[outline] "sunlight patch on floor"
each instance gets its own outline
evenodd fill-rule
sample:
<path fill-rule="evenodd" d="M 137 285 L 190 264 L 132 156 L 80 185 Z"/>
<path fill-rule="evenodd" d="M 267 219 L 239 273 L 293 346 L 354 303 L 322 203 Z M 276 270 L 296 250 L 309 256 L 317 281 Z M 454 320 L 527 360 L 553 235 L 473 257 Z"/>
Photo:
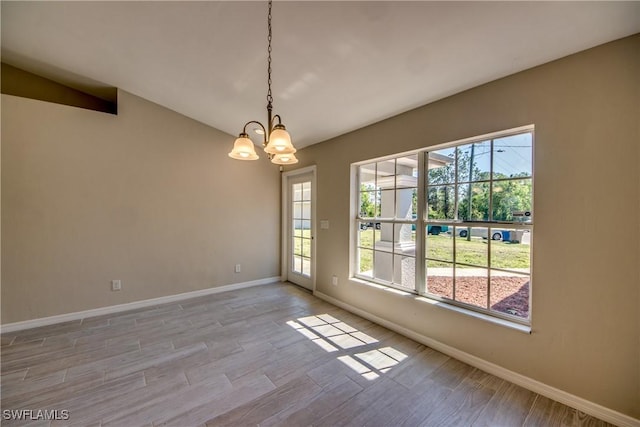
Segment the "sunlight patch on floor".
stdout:
<path fill-rule="evenodd" d="M 380 341 L 358 330 L 328 314 L 309 316 L 288 321 L 287 324 L 327 352 L 345 352 L 348 353 L 337 357 L 344 364 L 368 380 L 373 380 L 379 377 L 407 358 L 408 356 L 392 347 L 386 347 L 360 352 L 354 352 L 360 347 L 372 345 Z"/>

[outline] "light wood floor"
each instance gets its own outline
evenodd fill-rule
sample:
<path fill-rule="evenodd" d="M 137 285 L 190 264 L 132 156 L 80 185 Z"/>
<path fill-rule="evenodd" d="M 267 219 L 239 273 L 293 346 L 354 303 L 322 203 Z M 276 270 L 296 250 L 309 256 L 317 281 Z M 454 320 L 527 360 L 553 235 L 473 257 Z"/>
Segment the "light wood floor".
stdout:
<path fill-rule="evenodd" d="M 293 285 L 277 284 L 235 291 L 113 315 L 92 318 L 2 335 L 1 409 L 53 409 L 69 411 L 69 421 L 22 422 L 2 420 L 2 425 L 157 426 L 221 426 L 225 425 L 356 426 L 460 426 L 475 425 L 498 426 L 608 425 L 601 421 L 481 371 L 320 300 Z"/>

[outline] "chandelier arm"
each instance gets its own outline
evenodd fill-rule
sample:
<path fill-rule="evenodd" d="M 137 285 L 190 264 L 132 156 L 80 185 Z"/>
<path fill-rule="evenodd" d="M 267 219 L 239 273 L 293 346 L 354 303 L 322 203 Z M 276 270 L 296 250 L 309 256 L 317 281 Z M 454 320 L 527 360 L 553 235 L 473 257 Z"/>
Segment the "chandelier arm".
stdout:
<path fill-rule="evenodd" d="M 282 124 L 281 117 L 279 114 L 275 114 L 270 121 L 270 127 L 272 131 L 274 124 L 274 122 L 277 118 L 278 122 L 277 124 L 281 125 Z"/>
<path fill-rule="evenodd" d="M 249 121 L 244 125 L 243 130 L 243 134 L 248 135 L 246 131 L 247 126 L 253 123 L 259 125 L 263 132 L 263 146 L 266 146 L 268 142 L 267 131 L 264 126 L 263 124 L 258 121 Z"/>

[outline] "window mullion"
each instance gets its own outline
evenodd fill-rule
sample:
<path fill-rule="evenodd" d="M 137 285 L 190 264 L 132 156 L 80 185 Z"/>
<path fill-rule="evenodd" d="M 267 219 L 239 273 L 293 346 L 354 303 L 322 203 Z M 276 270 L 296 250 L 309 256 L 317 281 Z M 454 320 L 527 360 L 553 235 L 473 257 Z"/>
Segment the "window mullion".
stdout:
<path fill-rule="evenodd" d="M 426 208 L 426 183 L 428 162 L 426 160 L 426 156 L 428 156 L 428 152 L 422 152 L 418 157 L 417 197 L 416 234 L 415 240 L 416 244 L 415 251 L 415 287 L 418 294 L 424 294 L 426 290 L 425 288 L 426 278 L 425 270 L 426 260 L 426 233 L 425 235 L 426 226 L 425 219 L 427 215 Z"/>
<path fill-rule="evenodd" d="M 487 230 L 487 298 L 486 306 L 489 310 L 491 306 L 492 290 L 491 287 L 492 282 L 491 273 L 491 268 L 492 264 L 491 257 L 493 240 L 492 237 L 494 228 L 491 225 Z M 488 205 L 488 212 L 487 217 L 491 223 L 493 220 L 493 182 L 494 150 L 494 139 L 491 139 L 490 144 L 490 157 L 488 191 L 489 196 Z"/>

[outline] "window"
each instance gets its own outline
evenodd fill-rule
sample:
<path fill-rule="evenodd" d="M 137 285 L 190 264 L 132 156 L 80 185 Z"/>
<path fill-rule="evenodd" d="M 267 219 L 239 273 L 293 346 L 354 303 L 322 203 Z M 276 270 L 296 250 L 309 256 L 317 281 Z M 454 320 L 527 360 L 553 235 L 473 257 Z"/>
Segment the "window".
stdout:
<path fill-rule="evenodd" d="M 358 245 L 358 275 L 383 283 L 415 291 L 415 237 L 418 185 L 418 154 L 413 154 L 392 159 L 373 162 L 359 166 L 359 198 Z"/>
<path fill-rule="evenodd" d="M 533 154 L 533 126 L 485 137 L 367 162 L 356 164 L 358 213 L 355 219 L 357 229 L 355 277 L 411 292 L 476 311 L 527 324 L 530 318 L 531 246 L 533 230 L 532 202 L 533 190 L 532 162 Z"/>

